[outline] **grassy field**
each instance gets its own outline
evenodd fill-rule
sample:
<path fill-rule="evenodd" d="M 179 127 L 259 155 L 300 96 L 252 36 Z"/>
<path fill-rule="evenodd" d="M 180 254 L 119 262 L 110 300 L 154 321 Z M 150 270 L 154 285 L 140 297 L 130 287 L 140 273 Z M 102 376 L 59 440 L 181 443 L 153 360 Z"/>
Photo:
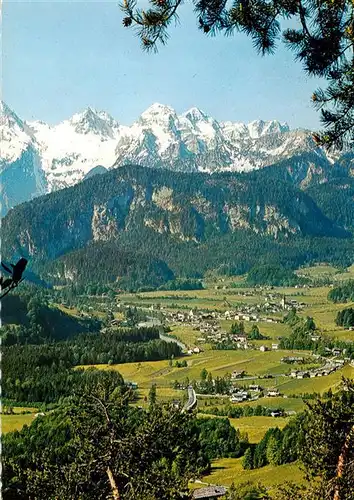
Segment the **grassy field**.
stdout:
<path fill-rule="evenodd" d="M 24 414 L 29 412 L 30 413 L 34 413 L 38 412 L 38 408 L 34 407 L 23 407 L 16 406 L 12 407 L 14 413 L 17 414 Z M 3 408 L 7 406 L 8 405 L 3 405 Z"/>
<path fill-rule="evenodd" d="M 29 425 L 35 417 L 33 412 L 32 414 L 23 414 L 5 415 L 1 415 L 1 428 L 3 433 L 7 433 L 16 430 L 20 430 L 25 424 Z"/>
<path fill-rule="evenodd" d="M 296 351 L 270 351 L 264 352 L 249 350 L 251 351 L 236 350 L 232 351 L 212 350 L 207 350 L 201 353 L 189 356 L 186 359 L 189 366 L 182 368 L 170 367 L 168 360 L 136 363 L 130 363 L 111 365 L 95 365 L 102 369 L 113 369 L 119 371 L 125 379 L 136 383 L 142 388 L 149 388 L 154 382 L 159 387 L 170 387 L 175 380 L 180 381 L 185 380 L 187 376 L 191 380 L 200 378 L 201 369 L 205 368 L 215 376 L 222 376 L 235 370 L 238 371 L 244 370 L 248 375 L 260 376 L 270 373 L 279 374 L 291 371 L 291 366 L 280 361 L 283 356 L 288 355 L 301 354 Z M 274 380 L 264 380 L 264 383 L 274 386 Z"/>
<path fill-rule="evenodd" d="M 354 265 L 351 266 L 344 272 L 330 265 L 321 264 L 321 265 L 313 266 L 299 269 L 296 272 L 298 275 L 305 276 L 311 279 L 320 279 L 327 278 L 332 279 L 333 283 L 342 281 L 350 279 L 354 279 Z"/>
<path fill-rule="evenodd" d="M 323 377 L 290 380 L 288 378 L 284 383 L 279 385 L 278 388 L 282 393 L 287 394 L 314 393 L 313 392 L 322 394 L 324 392 L 336 387 L 340 384 L 342 376 L 350 378 L 354 378 L 354 368 L 348 365 L 342 369 L 327 376 Z"/>
<path fill-rule="evenodd" d="M 269 323 L 260 321 L 257 324 L 261 334 L 267 337 L 270 337 L 270 340 L 264 340 L 257 342 L 261 345 L 270 345 L 280 337 L 289 335 L 291 331 L 289 326 L 285 324 L 279 323 Z M 230 320 L 222 320 L 220 323 L 222 328 L 226 331 L 230 331 L 231 326 L 234 322 Z M 246 333 L 248 333 L 252 330 L 253 323 L 249 322 L 244 323 Z"/>
<path fill-rule="evenodd" d="M 171 330 L 172 330 L 170 333 L 176 336 L 180 339 L 182 343 L 189 347 L 194 347 L 199 344 L 197 340 L 197 339 L 201 337 L 202 335 L 199 331 L 195 330 L 190 326 L 186 325 L 172 325 Z"/>
<path fill-rule="evenodd" d="M 244 406 L 255 407 L 259 405 L 264 406 L 268 408 L 275 409 L 282 409 L 286 411 L 291 411 L 300 412 L 305 408 L 305 404 L 300 397 L 291 398 L 277 397 L 264 397 L 255 401 L 251 401 L 242 403 L 237 403 L 237 406 L 246 407 Z M 227 404 L 229 399 L 227 396 L 223 398 L 217 397 L 211 398 L 199 396 L 198 399 L 198 407 L 202 412 L 204 408 L 210 409 L 210 407 L 216 407 L 220 408 Z"/>
<path fill-rule="evenodd" d="M 294 398 L 272 397 L 265 397 L 258 400 L 247 403 L 243 403 L 242 406 L 255 406 L 260 405 L 271 408 L 281 408 L 288 412 L 290 410 L 298 412 L 302 411 L 305 407 L 305 404 L 301 398 Z"/>
<path fill-rule="evenodd" d="M 299 483 L 304 482 L 303 474 L 297 464 L 287 464 L 279 466 L 275 466 L 269 465 L 262 468 L 251 470 L 244 470 L 242 466 L 242 458 L 235 459 L 229 458 L 215 460 L 212 464 L 212 469 L 210 474 L 202 478 L 202 482 L 213 484 L 229 486 L 234 482 L 235 485 L 248 481 L 251 481 L 256 483 L 260 482 L 270 488 L 290 480 Z M 206 485 L 198 485 L 200 487 Z"/>
<path fill-rule="evenodd" d="M 167 309 L 185 308 L 190 309 L 196 308 L 200 309 L 211 310 L 225 311 L 243 304 L 255 304 L 266 301 L 259 291 L 251 296 L 244 296 L 244 292 L 254 292 L 254 288 L 242 288 L 241 290 L 233 288 L 229 288 L 216 290 L 211 284 L 210 288 L 202 290 L 178 291 L 159 291 L 139 293 L 125 294 L 119 296 L 121 302 L 148 307 L 152 305 L 157 305 L 162 308 Z"/>
<path fill-rule="evenodd" d="M 276 417 L 278 418 L 263 416 L 253 416 L 251 417 L 229 418 L 230 422 L 233 427 L 239 430 L 243 433 L 247 433 L 250 443 L 258 443 L 263 437 L 269 428 L 273 427 L 277 427 L 283 429 L 288 422 L 290 417 Z M 199 417 L 210 418 L 214 415 L 199 413 L 198 415 Z M 224 416 L 219 418 L 225 418 Z"/>
<path fill-rule="evenodd" d="M 273 427 L 277 427 L 281 429 L 285 427 L 289 420 L 289 418 L 281 417 L 276 418 L 264 416 L 253 416 L 251 417 L 242 417 L 235 419 L 230 418 L 230 423 L 236 428 L 242 432 L 247 433 L 250 443 L 258 443 L 263 437 L 269 428 Z"/>
<path fill-rule="evenodd" d="M 181 390 L 176 390 L 172 388 L 160 387 L 157 390 L 157 401 L 165 403 L 176 401 L 182 401 L 187 400 L 187 391 Z M 140 406 L 144 407 L 148 406 L 148 394 L 150 389 L 146 388 L 140 388 L 137 392 L 138 400 L 134 403 L 136 406 Z"/>

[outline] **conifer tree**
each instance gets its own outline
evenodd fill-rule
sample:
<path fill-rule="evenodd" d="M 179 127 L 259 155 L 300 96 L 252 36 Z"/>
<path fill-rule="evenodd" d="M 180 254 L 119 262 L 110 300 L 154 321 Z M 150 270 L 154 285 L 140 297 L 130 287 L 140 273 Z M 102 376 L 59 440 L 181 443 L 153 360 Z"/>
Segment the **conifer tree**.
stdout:
<path fill-rule="evenodd" d="M 309 408 L 304 423 L 304 445 L 300 450 L 300 457 L 304 464 L 309 478 L 316 478 L 320 480 L 326 494 L 326 498 L 330 498 L 334 500 L 352 500 L 354 496 L 354 381 L 343 379 L 342 384 L 342 389 L 324 401 L 318 400 L 312 404 L 308 404 Z"/>
<path fill-rule="evenodd" d="M 267 445 L 266 453 L 267 461 L 272 465 L 279 465 L 281 461 L 281 443 L 274 435 L 269 438 Z"/>
<path fill-rule="evenodd" d="M 253 469 L 254 468 L 253 461 L 253 451 L 251 447 L 249 447 L 246 451 L 243 458 L 242 465 L 244 469 L 249 470 Z"/>
<path fill-rule="evenodd" d="M 149 404 L 151 406 L 155 405 L 157 401 L 157 397 L 156 384 L 153 384 L 150 389 L 148 396 Z"/>

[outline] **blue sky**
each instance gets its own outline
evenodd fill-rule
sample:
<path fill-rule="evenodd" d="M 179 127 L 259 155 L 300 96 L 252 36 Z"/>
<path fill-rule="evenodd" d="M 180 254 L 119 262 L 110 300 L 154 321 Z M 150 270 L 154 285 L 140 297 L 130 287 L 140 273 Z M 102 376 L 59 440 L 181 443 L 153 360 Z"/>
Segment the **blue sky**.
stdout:
<path fill-rule="evenodd" d="M 89 106 L 108 111 L 122 124 L 130 124 L 150 105 L 155 102 L 171 105 L 179 113 L 195 105 L 217 119 L 249 122 L 255 119 L 276 119 L 287 122 L 293 127 L 317 128 L 319 124 L 318 115 L 312 107 L 310 97 L 318 82 L 305 76 L 300 64 L 294 62 L 292 52 L 280 45 L 275 55 L 262 58 L 255 52 L 250 39 L 240 33 L 228 39 L 220 35 L 215 38 L 206 37 L 197 28 L 197 23 L 190 4 L 183 5 L 180 12 L 180 25 L 172 29 L 169 43 L 156 54 L 148 54 L 142 51 L 138 40 L 132 30 L 122 27 L 122 15 L 117 2 L 51 2 L 37 2 L 4 0 L 3 9 L 2 47 L 3 57 L 2 98 L 21 118 L 29 120 L 38 119 L 54 124 Z"/>

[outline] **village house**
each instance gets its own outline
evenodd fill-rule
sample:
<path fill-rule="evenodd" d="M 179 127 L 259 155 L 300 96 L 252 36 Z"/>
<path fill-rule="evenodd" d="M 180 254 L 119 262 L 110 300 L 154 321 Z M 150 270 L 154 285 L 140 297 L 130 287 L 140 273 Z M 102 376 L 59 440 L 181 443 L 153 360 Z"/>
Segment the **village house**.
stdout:
<path fill-rule="evenodd" d="M 234 341 L 243 343 L 247 341 L 247 336 L 245 335 L 235 335 L 232 337 Z"/>
<path fill-rule="evenodd" d="M 267 394 L 268 397 L 279 397 L 280 395 L 279 391 L 276 389 L 270 389 Z"/>
<path fill-rule="evenodd" d="M 288 363 L 300 363 L 304 362 L 304 358 L 302 357 L 293 357 L 289 356 L 291 357 L 285 357 L 281 358 L 281 362 Z"/>
<path fill-rule="evenodd" d="M 272 350 L 278 350 L 279 344 L 275 343 L 273 343 L 272 346 Z"/>
<path fill-rule="evenodd" d="M 265 346 L 264 345 L 260 346 L 259 350 L 262 352 L 264 352 L 268 350 L 269 349 Z"/>
<path fill-rule="evenodd" d="M 248 398 L 248 393 L 245 391 L 239 391 L 232 395 L 230 399 L 231 402 L 242 402 L 247 400 Z"/>
<path fill-rule="evenodd" d="M 262 387 L 258 385 L 249 385 L 249 390 L 255 392 L 260 392 L 262 391 Z"/>

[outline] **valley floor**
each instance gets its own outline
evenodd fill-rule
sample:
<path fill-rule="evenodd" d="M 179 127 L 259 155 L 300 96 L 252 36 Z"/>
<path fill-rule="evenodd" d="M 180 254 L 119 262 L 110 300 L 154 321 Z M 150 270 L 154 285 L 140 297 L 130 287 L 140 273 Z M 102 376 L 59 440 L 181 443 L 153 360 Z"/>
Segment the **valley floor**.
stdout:
<path fill-rule="evenodd" d="M 291 328 L 280 321 L 286 312 L 279 305 L 282 299 L 288 304 L 303 304 L 297 311 L 301 317 L 312 316 L 315 322 L 318 334 L 352 342 L 354 338 L 354 331 L 335 326 L 335 317 L 339 311 L 354 304 L 333 304 L 327 298 L 330 287 L 282 288 L 235 288 L 241 283 L 239 279 L 226 278 L 208 283 L 206 290 L 150 292 L 146 293 L 124 294 L 117 295 L 117 304 L 121 306 L 135 306 L 148 314 L 157 315 L 170 329 L 169 335 L 183 343 L 188 351 L 197 351 L 172 360 L 138 362 L 119 364 L 93 365 L 102 370 L 118 370 L 126 381 L 137 383 L 137 406 L 147 406 L 148 393 L 152 385 L 156 385 L 158 401 L 184 402 L 187 397 L 186 386 L 193 381 L 199 381 L 204 369 L 215 378 L 238 372 L 244 372 L 242 378 L 234 378 L 233 383 L 240 385 L 259 385 L 266 391 L 272 388 L 280 393 L 275 397 L 260 397 L 256 400 L 233 404 L 233 406 L 261 406 L 273 409 L 283 409 L 285 413 L 282 417 L 260 416 L 250 416 L 230 419 L 231 424 L 242 432 L 247 433 L 250 443 L 258 443 L 270 427 L 283 428 L 294 414 L 302 411 L 306 405 L 305 394 L 322 394 L 330 389 L 336 390 L 343 377 L 354 378 L 354 366 L 346 361 L 343 366 L 326 376 L 307 378 L 290 377 L 291 371 L 316 369 L 324 362 L 313 357 L 311 351 L 279 349 L 279 338 L 290 336 Z M 185 315 L 193 310 L 195 314 L 215 312 L 217 319 L 212 320 L 218 332 L 227 332 L 235 320 L 229 317 L 228 312 L 253 311 L 258 305 L 262 310 L 270 302 L 276 304 L 270 312 L 256 314 L 267 317 L 256 322 L 259 330 L 267 339 L 253 341 L 249 349 L 219 350 L 201 329 L 190 321 L 176 319 L 177 312 Z M 253 470 L 244 470 L 240 458 L 224 458 L 213 461 L 211 473 L 190 486 L 195 488 L 210 484 L 227 486 L 250 480 L 256 482 L 260 481 L 270 488 L 287 480 L 303 482 L 303 475 L 297 463 L 278 466 L 268 466 Z M 198 416 L 211 417 L 212 412 L 230 403 L 230 394 L 197 394 Z M 21 414 L 18 408 L 15 415 L 2 415 L 2 431 L 7 432 L 20 428 L 26 424 L 30 424 L 38 410 L 32 408 L 28 414 Z M 302 272 L 314 276 L 335 273 L 328 265 L 320 268 L 310 268 Z M 298 366 L 284 362 L 283 357 L 304 357 L 307 362 Z M 354 267 L 342 276 L 335 274 L 337 280 L 354 277 Z M 254 321 L 245 320 L 246 334 L 250 332 Z M 177 361 L 186 361 L 186 366 L 176 366 Z M 71 309 L 71 314 L 78 315 L 77 309 Z M 114 315 L 118 319 L 123 316 L 118 312 Z M 260 350 L 260 346 L 265 346 L 265 353 Z M 61 310 L 70 311 L 60 304 Z"/>

